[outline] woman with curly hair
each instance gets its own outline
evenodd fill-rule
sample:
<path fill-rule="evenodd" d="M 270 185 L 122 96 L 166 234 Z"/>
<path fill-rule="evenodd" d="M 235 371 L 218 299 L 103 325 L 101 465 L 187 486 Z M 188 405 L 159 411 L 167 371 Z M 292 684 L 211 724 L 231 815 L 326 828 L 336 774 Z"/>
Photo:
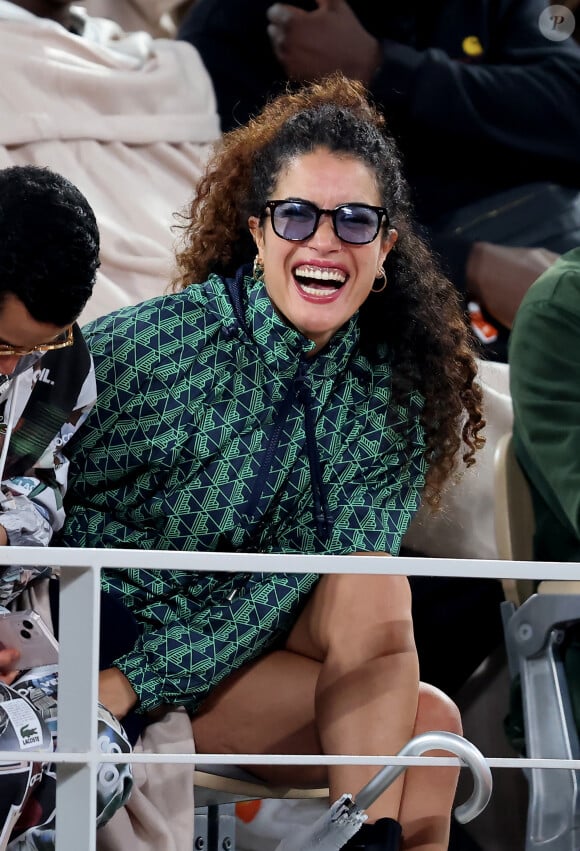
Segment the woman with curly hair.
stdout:
<path fill-rule="evenodd" d="M 476 366 L 457 297 L 414 229 L 395 145 L 361 86 L 338 75 L 272 101 L 252 122 L 225 135 L 208 166 L 186 218 L 174 292 L 98 320 L 85 329 L 96 367 L 100 401 L 71 451 L 71 475 L 64 542 L 69 545 L 266 553 L 397 555 L 402 537 L 422 498 L 436 507 L 445 481 L 462 461 L 469 466 L 482 442 L 481 394 L 475 382 Z M 415 734 L 431 729 L 461 730 L 457 709 L 442 693 L 419 682 L 407 578 L 387 575 L 236 574 L 107 570 L 103 589 L 134 615 L 138 636 L 132 647 L 100 675 L 100 700 L 120 718 L 177 703 L 188 707 L 199 752 L 394 754 Z M 369 808 L 369 819 L 346 848 L 399 849 L 402 824 L 404 848 L 446 849 L 457 769 L 412 768 Z M 255 772 L 276 782 L 329 782 L 333 796 L 356 791 L 377 771 L 371 766 L 332 766 L 325 772 L 316 767 L 256 767 Z"/>

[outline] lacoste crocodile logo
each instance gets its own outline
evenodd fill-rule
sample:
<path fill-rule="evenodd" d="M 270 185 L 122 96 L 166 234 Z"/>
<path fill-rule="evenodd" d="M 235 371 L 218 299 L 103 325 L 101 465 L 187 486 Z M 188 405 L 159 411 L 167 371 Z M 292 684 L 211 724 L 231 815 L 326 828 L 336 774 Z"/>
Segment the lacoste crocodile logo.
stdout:
<path fill-rule="evenodd" d="M 25 725 L 20 728 L 20 734 L 22 738 L 38 737 L 38 731 L 34 728 Z"/>
<path fill-rule="evenodd" d="M 28 722 L 19 727 L 19 736 L 21 743 L 21 747 L 39 746 L 42 742 L 41 728 L 32 726 Z"/>

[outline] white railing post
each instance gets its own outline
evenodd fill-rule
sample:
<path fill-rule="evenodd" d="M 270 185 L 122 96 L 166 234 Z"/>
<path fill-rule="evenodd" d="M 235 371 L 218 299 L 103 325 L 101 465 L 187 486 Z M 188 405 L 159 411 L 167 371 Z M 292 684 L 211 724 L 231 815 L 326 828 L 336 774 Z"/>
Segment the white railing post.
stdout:
<path fill-rule="evenodd" d="M 96 770 L 95 754 L 97 741 L 98 656 L 99 617 L 100 613 L 99 570 L 89 566 L 77 567 L 73 566 L 61 571 L 59 611 L 59 665 L 57 749 L 62 752 L 87 753 L 87 761 L 78 765 L 61 763 L 57 764 L 56 827 L 56 851 L 92 851 L 96 846 Z"/>

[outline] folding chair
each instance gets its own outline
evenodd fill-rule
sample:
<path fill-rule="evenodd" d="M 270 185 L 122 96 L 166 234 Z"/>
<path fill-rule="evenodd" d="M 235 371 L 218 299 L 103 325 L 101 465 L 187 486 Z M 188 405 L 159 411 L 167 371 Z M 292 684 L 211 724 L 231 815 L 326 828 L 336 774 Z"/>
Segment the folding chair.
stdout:
<path fill-rule="evenodd" d="M 278 847 L 287 851 L 337 851 L 355 834 L 366 817 L 365 811 L 405 769 L 405 765 L 384 765 L 356 795 L 344 794 L 337 800 L 312 824 L 283 839 Z M 212 825 L 210 809 L 215 805 L 219 810 L 224 793 L 232 810 L 232 798 L 240 800 L 258 797 L 297 797 L 328 796 L 328 789 L 306 790 L 265 786 L 243 771 L 238 778 L 232 776 L 231 767 L 220 770 L 219 779 L 205 771 L 197 774 L 197 783 L 205 783 L 205 787 L 196 787 L 199 801 L 199 788 L 206 788 L 207 796 L 204 802 L 208 804 L 207 838 L 196 832 L 194 847 L 200 849 L 231 851 L 235 844 L 235 835 L 230 834 L 231 821 L 235 822 L 235 812 L 228 813 L 226 826 L 220 825 L 222 815 L 218 814 L 217 824 Z M 473 789 L 470 799 L 455 809 L 455 819 L 464 824 L 477 817 L 486 807 L 491 797 L 493 784 L 491 771 L 482 753 L 464 737 L 444 731 L 432 731 L 415 736 L 399 750 L 398 756 L 415 757 L 432 751 L 443 750 L 458 757 L 472 772 Z"/>
<path fill-rule="evenodd" d="M 504 584 L 507 600 L 501 604 L 509 668 L 512 677 L 521 677 L 526 755 L 530 758 L 580 759 L 580 747 L 560 648 L 566 627 L 580 620 L 580 583 L 543 581 L 535 590 L 533 582 L 507 580 Z M 580 772 L 561 769 L 529 769 L 525 771 L 529 787 L 526 851 L 577 851 L 580 847 Z M 533 560 L 534 516 L 530 488 L 513 452 L 512 436 L 509 432 L 497 444 L 494 461 L 496 503 L 495 508 L 496 539 L 500 558 L 511 560 Z"/>
<path fill-rule="evenodd" d="M 328 798 L 329 790 L 325 787 L 316 788 L 277 786 L 270 785 L 237 766 L 231 765 L 211 765 L 195 771 L 194 777 L 195 791 L 195 825 L 194 850 L 199 851 L 235 851 L 236 843 L 235 830 L 236 826 L 235 809 L 236 802 L 263 799 L 295 799 Z"/>

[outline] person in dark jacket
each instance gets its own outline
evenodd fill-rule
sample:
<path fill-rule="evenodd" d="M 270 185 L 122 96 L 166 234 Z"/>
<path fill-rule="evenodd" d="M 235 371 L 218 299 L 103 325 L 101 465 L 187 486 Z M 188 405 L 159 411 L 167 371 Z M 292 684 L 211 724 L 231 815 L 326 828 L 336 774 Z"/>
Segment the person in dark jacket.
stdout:
<path fill-rule="evenodd" d="M 476 363 L 455 292 L 416 233 L 394 143 L 360 85 L 341 76 L 278 98 L 251 124 L 226 134 L 208 165 L 185 221 L 175 292 L 111 314 L 84 328 L 94 358 L 99 392 L 96 407 L 71 451 L 72 471 L 63 541 L 66 545 L 291 554 L 394 554 L 421 499 L 436 505 L 449 474 L 458 464 L 471 464 L 482 441 L 481 391 L 475 382 Z M 415 733 L 429 729 L 461 729 L 456 707 L 439 691 L 419 683 L 408 580 L 401 576 L 203 573 L 105 569 L 104 589 L 134 616 L 140 633 L 134 645 L 100 675 L 99 700 L 120 718 L 180 703 L 191 712 L 196 748 L 202 752 L 394 753 Z M 406 848 L 446 849 L 456 769 L 412 771 L 369 807 L 370 822 L 347 848 L 397 849 L 402 826 Z M 329 781 L 333 798 L 360 787 L 375 773 L 371 766 L 316 768 L 255 768 L 271 779 Z M 240 267 L 232 278 L 224 273 L 231 265 Z"/>
<path fill-rule="evenodd" d="M 514 412 L 513 442 L 516 456 L 530 484 L 535 517 L 534 558 L 540 561 L 565 561 L 576 562 L 580 560 L 580 512 L 579 508 L 580 456 L 576 449 L 580 431 L 580 392 L 578 348 L 578 332 L 580 317 L 580 246 L 560 258 L 531 288 L 518 311 L 510 344 L 510 386 Z"/>
<path fill-rule="evenodd" d="M 197 0 L 181 25 L 178 37 L 190 41 L 199 51 L 214 83 L 223 130 L 244 122 L 290 80 L 304 81 L 338 70 L 368 86 L 398 140 L 417 215 L 454 284 L 472 301 L 482 306 L 488 328 L 473 308 L 474 328 L 483 343 L 483 356 L 505 360 L 508 331 L 522 296 L 532 282 L 559 254 L 580 244 L 580 49 L 573 37 L 574 13 L 552 17 L 545 0 L 475 0 L 412 0 L 400 4 L 367 0 L 295 0 L 289 5 L 266 0 Z M 536 251 L 512 251 L 511 247 L 529 247 Z"/>
<path fill-rule="evenodd" d="M 213 80 L 224 130 L 246 121 L 273 94 L 293 80 L 309 79 L 336 69 L 364 83 L 383 112 L 401 150 L 416 216 L 471 313 L 472 328 L 481 340 L 480 355 L 486 359 L 507 360 L 507 344 L 514 315 L 527 289 L 562 253 L 580 244 L 580 49 L 574 38 L 580 30 L 571 11 L 551 20 L 547 0 L 411 0 L 397 3 L 375 0 L 296 0 L 283 4 L 268 0 L 196 0 L 178 34 L 198 48 Z M 499 606 L 504 593 L 496 580 L 412 577 L 416 631 L 421 667 L 430 681 L 454 695 L 479 664 L 504 641 Z"/>

